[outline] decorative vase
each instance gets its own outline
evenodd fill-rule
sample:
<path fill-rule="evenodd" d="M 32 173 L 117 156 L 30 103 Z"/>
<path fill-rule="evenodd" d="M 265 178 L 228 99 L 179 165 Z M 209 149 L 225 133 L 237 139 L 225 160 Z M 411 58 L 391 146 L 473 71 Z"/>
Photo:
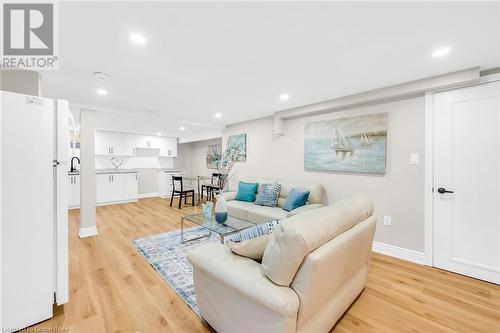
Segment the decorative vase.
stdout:
<path fill-rule="evenodd" d="M 221 193 L 216 196 L 215 213 L 215 218 L 217 222 L 217 223 L 224 224 L 227 219 L 228 214 L 227 211 L 227 206 L 225 196 Z"/>

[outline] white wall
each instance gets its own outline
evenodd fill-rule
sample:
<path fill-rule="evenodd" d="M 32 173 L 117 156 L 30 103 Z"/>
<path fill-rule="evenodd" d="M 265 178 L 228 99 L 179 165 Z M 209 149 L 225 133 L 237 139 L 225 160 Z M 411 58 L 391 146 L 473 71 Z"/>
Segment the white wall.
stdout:
<path fill-rule="evenodd" d="M 416 251 L 423 251 L 424 246 L 424 97 L 411 99 L 311 117 L 285 121 L 285 136 L 273 136 L 273 117 L 265 118 L 228 126 L 223 135 L 223 143 L 230 134 L 247 133 L 247 161 L 235 164 L 236 174 L 231 183 L 233 187 L 239 178 L 271 178 L 304 179 L 322 183 L 325 189 L 324 203 L 330 203 L 346 197 L 361 195 L 366 195 L 374 200 L 376 213 L 379 219 L 375 239 L 376 241 Z M 304 170 L 304 138 L 305 124 L 313 121 L 382 112 L 388 112 L 388 126 L 387 169 L 385 175 L 356 174 Z M 410 165 L 410 153 L 420 153 L 420 165 Z M 392 227 L 383 226 L 383 215 L 392 215 Z"/>
<path fill-rule="evenodd" d="M 215 169 L 208 169 L 206 166 L 206 154 L 208 146 L 214 144 L 222 144 L 221 138 L 217 138 L 215 139 L 205 140 L 196 142 L 180 144 L 178 146 L 178 157 L 174 158 L 174 168 L 179 169 L 186 175 L 202 175 L 209 176 L 218 170 Z"/>

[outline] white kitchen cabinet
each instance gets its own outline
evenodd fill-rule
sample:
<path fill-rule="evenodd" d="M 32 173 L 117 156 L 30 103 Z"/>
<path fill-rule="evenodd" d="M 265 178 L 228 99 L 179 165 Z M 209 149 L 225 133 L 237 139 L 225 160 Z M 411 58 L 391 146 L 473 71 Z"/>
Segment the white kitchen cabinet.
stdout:
<path fill-rule="evenodd" d="M 172 176 L 181 176 L 181 173 L 179 172 L 159 171 L 158 176 L 158 193 L 161 198 L 170 197 L 172 192 Z"/>
<path fill-rule="evenodd" d="M 107 174 L 97 174 L 97 184 L 96 188 L 97 192 L 97 204 L 109 204 L 136 201 L 138 197 L 138 173 L 111 173 Z"/>
<path fill-rule="evenodd" d="M 95 140 L 95 154 L 98 155 L 129 156 L 135 154 L 136 136 L 132 134 L 128 134 L 115 132 L 103 131 L 96 131 Z"/>
<path fill-rule="evenodd" d="M 111 174 L 97 174 L 96 177 L 97 182 L 96 187 L 96 200 L 98 204 L 103 203 L 111 202 L 112 195 L 112 191 L 111 186 L 112 186 L 111 179 Z"/>
<path fill-rule="evenodd" d="M 164 157 L 176 157 L 177 155 L 177 138 L 162 137 L 160 141 L 160 152 L 159 156 Z"/>
<path fill-rule="evenodd" d="M 78 175 L 69 175 L 68 182 L 69 187 L 68 192 L 68 206 L 70 209 L 75 208 L 79 208 L 80 204 L 80 176 Z"/>
<path fill-rule="evenodd" d="M 124 174 L 112 174 L 111 177 L 111 201 L 114 202 L 118 202 L 126 200 L 125 193 L 125 179 Z"/>
<path fill-rule="evenodd" d="M 136 147 L 139 148 L 143 148 L 160 149 L 161 145 L 161 137 L 155 136 L 140 135 L 136 135 Z"/>
<path fill-rule="evenodd" d="M 137 200 L 138 196 L 138 173 L 126 173 L 128 174 L 124 174 L 125 180 L 125 198 L 128 200 Z"/>
<path fill-rule="evenodd" d="M 123 134 L 122 154 L 128 156 L 135 155 L 136 153 L 136 135 L 132 134 Z"/>

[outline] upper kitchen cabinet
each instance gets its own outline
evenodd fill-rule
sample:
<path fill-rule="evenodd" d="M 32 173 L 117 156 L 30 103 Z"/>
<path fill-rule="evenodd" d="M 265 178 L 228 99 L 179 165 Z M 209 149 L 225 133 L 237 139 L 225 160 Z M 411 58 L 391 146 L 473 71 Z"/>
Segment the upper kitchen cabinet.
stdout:
<path fill-rule="evenodd" d="M 164 157 L 176 157 L 177 155 L 177 138 L 161 137 L 161 143 L 160 152 L 159 156 Z"/>
<path fill-rule="evenodd" d="M 160 149 L 161 142 L 160 137 L 154 136 L 140 135 L 136 135 L 136 147 L 139 148 L 143 148 Z"/>
<path fill-rule="evenodd" d="M 149 149 L 157 149 L 160 157 L 177 157 L 177 138 L 131 134 L 106 131 L 96 131 L 95 142 L 95 155 L 133 156 L 136 155 L 136 148 Z"/>
<path fill-rule="evenodd" d="M 115 132 L 103 131 L 96 131 L 95 142 L 95 155 L 101 155 L 130 156 L 135 154 L 135 135 Z"/>

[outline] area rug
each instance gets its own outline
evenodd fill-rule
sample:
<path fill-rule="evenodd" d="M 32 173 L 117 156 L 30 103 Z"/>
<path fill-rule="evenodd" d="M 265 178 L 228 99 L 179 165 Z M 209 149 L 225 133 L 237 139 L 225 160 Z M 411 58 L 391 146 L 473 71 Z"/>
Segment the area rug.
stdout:
<path fill-rule="evenodd" d="M 190 307 L 197 315 L 201 317 L 194 293 L 192 266 L 188 261 L 186 255 L 189 251 L 204 243 L 219 241 L 219 237 L 215 234 L 211 236 L 187 242 L 184 244 L 181 243 L 181 230 L 169 232 L 133 240 L 131 242 L 150 264 Z M 184 239 L 190 239 L 209 234 L 207 230 L 201 227 L 184 228 Z"/>

